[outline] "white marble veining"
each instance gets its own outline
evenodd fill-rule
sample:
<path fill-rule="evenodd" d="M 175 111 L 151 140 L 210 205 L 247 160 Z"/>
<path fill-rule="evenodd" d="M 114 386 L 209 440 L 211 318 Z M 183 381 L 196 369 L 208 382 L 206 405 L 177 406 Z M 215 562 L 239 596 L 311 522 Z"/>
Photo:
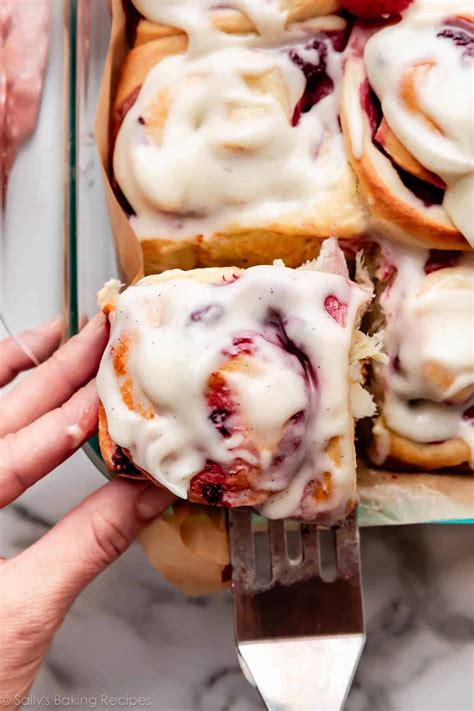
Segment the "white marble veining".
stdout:
<path fill-rule="evenodd" d="M 80 696 L 87 698 L 73 708 L 112 708 L 101 700 L 101 696 L 145 697 L 156 711 L 249 711 L 263 708 L 256 694 L 240 674 L 233 646 L 231 610 L 229 594 L 187 599 L 157 576 L 137 544 L 90 587 L 74 605 L 52 647 L 31 693 L 37 697 L 61 695 L 77 702 Z M 468 526 L 434 525 L 362 530 L 362 553 L 368 641 L 347 704 L 348 711 L 468 711 L 473 708 L 474 629 L 474 583 L 472 561 L 472 529 Z M 3 555 L 12 555 L 31 543 L 75 503 L 103 480 L 80 452 L 75 457 L 37 485 L 1 515 L 0 546 Z M 307 709 L 314 709 L 309 699 Z"/>

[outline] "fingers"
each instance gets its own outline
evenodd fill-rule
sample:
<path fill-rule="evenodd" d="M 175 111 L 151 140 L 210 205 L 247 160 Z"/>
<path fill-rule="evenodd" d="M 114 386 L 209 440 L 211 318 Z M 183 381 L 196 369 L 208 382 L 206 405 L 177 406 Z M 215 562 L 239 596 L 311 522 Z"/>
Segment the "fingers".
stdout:
<path fill-rule="evenodd" d="M 82 331 L 63 346 L 46 362 L 39 366 L 10 392 L 0 399 L 0 436 L 16 431 L 63 403 L 80 387 L 89 381 L 96 373 L 102 354 L 107 342 L 108 330 L 104 314 L 100 314 L 89 322 Z"/>
<path fill-rule="evenodd" d="M 91 495 L 34 545 L 15 558 L 0 562 L 0 576 L 2 627 L 1 641 L 2 661 L 0 668 L 0 689 L 5 695 L 12 689 L 24 695 L 31 684 L 53 637 L 69 608 L 84 587 L 127 548 L 143 526 L 164 511 L 175 498 L 168 492 L 153 485 L 114 480 Z"/>
<path fill-rule="evenodd" d="M 0 508 L 14 500 L 28 488 L 68 457 L 86 441 L 97 430 L 98 410 L 98 397 L 94 382 L 91 382 L 72 396 L 64 405 L 46 414 L 20 431 L 6 436 L 0 442 Z"/>
<path fill-rule="evenodd" d="M 18 335 L 19 344 L 12 338 L 6 338 L 0 342 L 0 388 L 14 379 L 19 372 L 32 368 L 36 364 L 22 349 L 19 343 L 24 345 L 36 358 L 38 362 L 43 362 L 57 349 L 61 341 L 63 325 L 61 319 L 56 318 L 37 329 L 24 332 Z"/>
<path fill-rule="evenodd" d="M 6 563 L 13 565 L 17 572 L 19 580 L 27 581 L 28 593 L 33 599 L 21 602 L 25 608 L 43 620 L 52 616 L 58 624 L 81 590 L 126 550 L 144 525 L 162 513 L 176 499 L 171 493 L 152 484 L 115 479 L 102 487 L 87 498 L 41 539 L 23 553 Z"/>

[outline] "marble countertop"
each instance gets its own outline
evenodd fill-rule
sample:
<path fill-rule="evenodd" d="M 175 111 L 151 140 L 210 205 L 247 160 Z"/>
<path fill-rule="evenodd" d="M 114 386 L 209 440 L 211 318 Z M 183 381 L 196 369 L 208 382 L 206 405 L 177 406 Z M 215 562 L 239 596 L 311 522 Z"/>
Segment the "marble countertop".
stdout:
<path fill-rule="evenodd" d="M 138 707 L 138 696 L 142 706 L 159 711 L 246 711 L 262 709 L 262 704 L 239 670 L 233 643 L 231 599 L 227 593 L 188 600 L 165 582 L 149 565 L 140 547 L 135 545 L 78 599 L 58 634 L 32 690 L 29 707 L 91 708 Z M 474 573 L 472 563 L 473 527 L 457 525 L 426 525 L 362 530 L 362 556 L 368 641 L 346 707 L 350 711 L 468 711 L 474 707 Z M 34 137 L 18 156 L 11 176 L 2 247 L 2 311 L 14 333 L 40 323 L 62 309 L 62 214 L 57 208 L 63 188 L 63 154 L 55 129 L 62 122 L 62 41 L 59 31 L 51 34 L 50 57 L 40 118 Z M 12 556 L 31 544 L 90 491 L 102 484 L 103 479 L 80 451 L 0 514 L 0 555 Z M 60 30 L 62 19 L 62 2 L 54 0 L 53 21 Z M 24 195 L 28 195 L 28 210 L 15 208 L 24 204 Z"/>
<path fill-rule="evenodd" d="M 72 706 L 77 709 L 112 708 L 107 697 L 120 697 L 132 707 L 135 697 L 143 697 L 143 703 L 157 711 L 251 711 L 264 708 L 255 693 L 240 674 L 233 644 L 231 600 L 227 593 L 187 599 L 165 582 L 149 565 L 140 547 L 135 545 L 78 599 L 56 638 L 31 694 L 52 699 L 64 697 L 61 707 Z M 457 525 L 430 525 L 364 529 L 361 538 L 367 633 L 367 642 L 346 707 L 348 711 L 449 711 L 468 711 L 473 708 L 474 628 L 474 586 L 472 560 L 472 527 Z M 56 520 L 103 480 L 81 451 L 2 513 L 0 530 L 1 552 L 7 556 L 14 555 L 42 535 Z"/>

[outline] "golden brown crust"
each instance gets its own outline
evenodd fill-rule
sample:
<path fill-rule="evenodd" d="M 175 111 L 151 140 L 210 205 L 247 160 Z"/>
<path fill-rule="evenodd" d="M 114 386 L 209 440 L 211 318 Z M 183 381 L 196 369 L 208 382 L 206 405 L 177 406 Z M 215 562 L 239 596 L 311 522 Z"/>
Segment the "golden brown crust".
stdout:
<path fill-rule="evenodd" d="M 376 226 L 380 228 L 382 233 L 395 239 L 409 244 L 420 243 L 430 248 L 470 250 L 469 243 L 453 224 L 444 209 L 440 206 L 427 207 L 406 188 L 391 163 L 373 143 L 369 121 L 360 101 L 361 90 L 366 79 L 363 61 L 360 57 L 351 57 L 346 63 L 341 106 L 341 119 L 345 141 L 351 164 L 358 178 L 360 191 L 374 219 Z M 354 143 L 354 132 L 360 132 L 361 152 L 356 149 Z"/>
<path fill-rule="evenodd" d="M 412 466 L 425 471 L 431 471 L 454 467 L 470 470 L 470 450 L 466 442 L 458 438 L 448 440 L 438 443 L 420 443 L 409 439 L 389 429 L 382 417 L 378 417 L 376 424 L 384 441 L 383 448 L 388 450 L 388 455 L 384 462 L 384 466 Z M 369 449 L 369 458 L 375 463 L 379 462 L 376 438 Z"/>
<path fill-rule="evenodd" d="M 113 134 L 116 134 L 126 112 L 131 108 L 138 92 L 146 77 L 153 67 L 165 58 L 185 51 L 187 46 L 187 39 L 184 34 L 179 33 L 167 37 L 159 38 L 132 48 L 127 55 L 122 66 L 113 105 L 111 121 Z M 130 96 L 134 96 L 134 100 L 130 102 Z"/>
<path fill-rule="evenodd" d="M 281 0 L 281 9 L 287 12 L 286 28 L 296 23 L 303 23 L 338 12 L 341 8 L 340 0 Z M 215 28 L 228 34 L 249 34 L 257 31 L 250 18 L 241 11 L 230 7 L 221 7 L 216 4 L 215 8 L 210 8 L 210 21 Z M 138 22 L 134 47 L 156 39 L 178 34 L 186 34 L 183 29 L 171 27 L 143 18 Z"/>
<path fill-rule="evenodd" d="M 323 234 L 315 234 L 311 225 L 301 226 L 306 227 L 307 233 L 297 233 L 289 226 L 285 232 L 280 226 L 274 230 L 255 229 L 243 231 L 240 227 L 232 231 L 218 233 L 207 239 L 197 236 L 194 241 L 178 241 L 159 239 L 153 240 L 147 239 L 141 241 L 145 267 L 145 274 L 151 274 L 174 268 L 191 269 L 198 267 L 229 266 L 247 267 L 271 262 L 276 258 L 282 259 L 288 267 L 295 267 L 318 256 L 322 240 L 334 234 L 341 238 L 354 239 L 363 233 L 365 221 L 361 219 L 359 230 L 355 233 L 346 218 L 346 226 L 343 221 L 330 223 Z"/>
<path fill-rule="evenodd" d="M 444 182 L 435 174 L 426 169 L 405 147 L 398 139 L 388 125 L 384 118 L 381 123 L 377 131 L 375 138 L 383 147 L 386 153 L 395 160 L 396 163 L 404 170 L 410 173 L 416 177 L 442 189 L 446 188 Z"/>

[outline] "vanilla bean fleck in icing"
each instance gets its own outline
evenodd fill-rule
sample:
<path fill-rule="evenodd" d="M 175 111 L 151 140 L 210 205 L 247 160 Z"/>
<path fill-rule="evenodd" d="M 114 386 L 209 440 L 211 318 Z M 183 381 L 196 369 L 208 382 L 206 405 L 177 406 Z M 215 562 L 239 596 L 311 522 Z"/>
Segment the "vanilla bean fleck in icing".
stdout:
<path fill-rule="evenodd" d="M 401 21 L 374 34 L 367 42 L 364 53 L 364 60 L 370 83 L 381 102 L 384 116 L 389 126 L 399 140 L 424 167 L 442 178 L 447 185 L 443 206 L 454 224 L 473 247 L 474 244 L 474 15 L 472 2 L 454 2 L 450 0 L 425 0 L 414 4 Z"/>
<path fill-rule="evenodd" d="M 467 443 L 474 457 L 474 257 L 460 253 L 451 267 L 448 258 L 431 271 L 429 250 L 406 248 L 385 243 L 384 250 L 388 268 L 396 268 L 395 277 L 382 294 L 381 305 L 385 314 L 384 345 L 391 363 L 376 365 L 376 377 L 382 389 L 383 403 L 383 417 L 389 429 L 413 441 L 421 443 L 436 443 L 459 437 Z M 380 435 L 378 446 L 380 464 L 389 455 L 388 447 L 383 445 L 383 434 L 375 432 Z"/>
<path fill-rule="evenodd" d="M 186 498 L 191 480 L 210 461 L 226 468 L 238 459 L 259 470 L 256 486 L 269 492 L 261 511 L 271 519 L 297 515 L 310 519 L 321 514 L 341 519 L 355 496 L 355 459 L 353 441 L 353 421 L 350 405 L 349 355 L 359 309 L 370 299 L 370 292 L 339 275 L 281 266 L 258 266 L 246 270 L 212 269 L 183 272 L 178 270 L 146 278 L 119 295 L 113 317 L 110 341 L 99 370 L 97 386 L 107 417 L 109 433 L 115 443 L 129 451 L 134 463 L 178 496 Z M 222 373 L 233 400 L 237 403 L 241 425 L 229 435 L 210 414 L 206 395 L 212 374 Z M 125 343 L 131 342 L 127 363 L 134 408 L 126 405 L 114 364 L 114 353 Z M 331 488 L 325 498 L 306 500 L 308 484 L 323 480 L 324 475 L 331 477 Z M 277 456 L 283 435 L 293 424 L 298 434 L 285 463 Z M 326 449 L 333 438 L 339 438 L 340 457 L 332 458 Z M 228 364 L 234 348 L 244 348 L 238 359 Z"/>

